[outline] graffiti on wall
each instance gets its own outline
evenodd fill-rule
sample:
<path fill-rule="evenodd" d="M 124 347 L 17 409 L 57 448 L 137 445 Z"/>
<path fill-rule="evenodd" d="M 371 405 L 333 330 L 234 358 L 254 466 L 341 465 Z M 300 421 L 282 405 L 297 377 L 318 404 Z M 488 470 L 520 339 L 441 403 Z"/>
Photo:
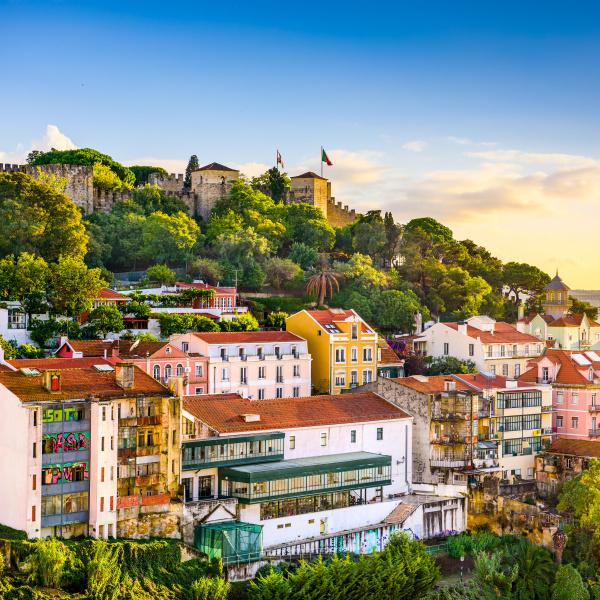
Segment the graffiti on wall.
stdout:
<path fill-rule="evenodd" d="M 64 407 L 60 406 L 54 406 L 49 408 L 44 409 L 42 417 L 42 422 L 45 423 L 67 421 L 77 421 L 89 418 L 86 414 L 86 408 L 79 406 Z"/>
<path fill-rule="evenodd" d="M 49 485 L 64 482 L 72 482 L 89 480 L 89 463 L 87 461 L 60 465 L 50 465 L 42 467 L 42 481 L 44 485 Z"/>
<path fill-rule="evenodd" d="M 80 450 L 88 450 L 90 447 L 90 443 L 89 432 L 80 432 L 78 433 L 68 433 L 46 434 L 43 435 L 43 444 L 42 446 L 44 454 L 66 452 Z"/>

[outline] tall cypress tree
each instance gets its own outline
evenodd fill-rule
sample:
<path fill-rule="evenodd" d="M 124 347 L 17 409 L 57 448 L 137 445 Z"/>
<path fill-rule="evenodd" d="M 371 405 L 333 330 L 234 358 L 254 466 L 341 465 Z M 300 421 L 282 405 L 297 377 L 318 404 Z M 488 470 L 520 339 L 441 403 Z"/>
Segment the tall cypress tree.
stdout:
<path fill-rule="evenodd" d="M 184 183 L 184 188 L 191 188 L 192 181 L 191 176 L 192 172 L 199 169 L 199 164 L 198 159 L 196 155 L 192 155 L 189 160 L 188 164 L 186 168 Z"/>

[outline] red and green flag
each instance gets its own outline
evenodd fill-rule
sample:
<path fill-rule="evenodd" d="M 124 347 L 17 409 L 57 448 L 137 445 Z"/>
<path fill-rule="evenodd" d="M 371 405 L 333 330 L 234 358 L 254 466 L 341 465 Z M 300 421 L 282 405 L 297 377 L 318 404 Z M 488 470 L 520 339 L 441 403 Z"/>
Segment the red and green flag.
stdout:
<path fill-rule="evenodd" d="M 327 162 L 325 163 L 329 166 L 332 166 L 333 163 L 330 160 L 325 151 L 326 150 L 322 150 L 322 162 Z"/>

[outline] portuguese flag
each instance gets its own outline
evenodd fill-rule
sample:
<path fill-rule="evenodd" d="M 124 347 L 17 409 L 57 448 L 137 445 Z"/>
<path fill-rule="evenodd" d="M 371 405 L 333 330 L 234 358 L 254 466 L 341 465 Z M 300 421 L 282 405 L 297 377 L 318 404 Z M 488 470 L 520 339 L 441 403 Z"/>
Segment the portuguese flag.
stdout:
<path fill-rule="evenodd" d="M 325 150 L 322 150 L 322 162 L 327 162 L 325 163 L 329 166 L 332 166 L 333 163 L 331 162 L 326 153 Z"/>

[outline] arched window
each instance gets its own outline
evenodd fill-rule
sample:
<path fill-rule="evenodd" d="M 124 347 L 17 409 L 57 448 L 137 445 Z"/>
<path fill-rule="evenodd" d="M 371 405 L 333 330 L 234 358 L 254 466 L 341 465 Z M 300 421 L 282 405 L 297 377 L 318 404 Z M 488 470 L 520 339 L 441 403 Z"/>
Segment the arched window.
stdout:
<path fill-rule="evenodd" d="M 179 376 L 183 376 L 184 370 L 184 368 L 182 364 L 178 364 L 176 368 L 176 375 Z"/>
<path fill-rule="evenodd" d="M 153 368 L 153 377 L 158 380 L 160 377 L 161 370 L 160 365 L 155 365 Z"/>
<path fill-rule="evenodd" d="M 164 375 L 165 379 L 167 379 L 171 376 L 172 372 L 172 367 L 170 364 L 166 364 L 164 368 Z"/>

